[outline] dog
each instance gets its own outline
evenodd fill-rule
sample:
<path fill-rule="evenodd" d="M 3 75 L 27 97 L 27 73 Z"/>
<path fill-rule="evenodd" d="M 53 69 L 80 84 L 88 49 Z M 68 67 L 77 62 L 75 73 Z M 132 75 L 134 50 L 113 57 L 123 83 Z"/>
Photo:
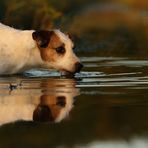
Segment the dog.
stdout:
<path fill-rule="evenodd" d="M 60 71 L 64 71 L 66 73 L 70 73 L 74 74 L 75 73 L 80 72 L 83 66 L 78 58 L 73 51 L 74 45 L 72 41 L 69 36 L 63 33 L 59 30 L 41 30 L 37 31 L 33 30 L 19 30 L 5 25 L 1 23 L 0 24 L 0 75 L 5 75 L 21 73 L 25 71 L 33 68 L 37 68 L 56 69 Z"/>

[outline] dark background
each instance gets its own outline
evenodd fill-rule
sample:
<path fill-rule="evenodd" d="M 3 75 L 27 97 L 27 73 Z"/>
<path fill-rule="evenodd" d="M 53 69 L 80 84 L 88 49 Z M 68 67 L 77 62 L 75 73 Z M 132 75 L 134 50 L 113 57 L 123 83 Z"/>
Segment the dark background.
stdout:
<path fill-rule="evenodd" d="M 30 1 L 22 0 L 0 0 L 0 21 L 5 24 L 12 26 L 19 29 L 43 29 L 60 28 L 62 31 L 71 33 L 75 38 L 75 42 L 77 46 L 77 51 L 84 54 L 89 52 L 96 55 L 103 56 L 130 56 L 141 58 L 146 58 L 147 56 L 148 44 L 147 46 L 148 36 L 148 0 L 90 0 L 64 0 L 60 1 L 56 0 L 28 0 Z"/>

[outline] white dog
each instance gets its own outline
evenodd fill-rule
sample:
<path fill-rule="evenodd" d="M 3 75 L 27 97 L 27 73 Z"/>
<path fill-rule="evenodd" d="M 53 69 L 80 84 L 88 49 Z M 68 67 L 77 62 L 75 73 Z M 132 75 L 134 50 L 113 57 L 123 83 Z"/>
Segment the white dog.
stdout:
<path fill-rule="evenodd" d="M 23 72 L 32 68 L 49 68 L 47 69 L 53 68 L 62 71 L 73 73 L 79 72 L 83 66 L 82 65 L 76 55 L 74 54 L 73 49 L 73 43 L 69 37 L 69 36 L 65 34 L 58 30 L 49 30 L 51 31 L 45 30 L 36 31 L 32 30 L 18 30 L 2 24 L 0 22 L 0 75 L 11 74 L 19 73 Z"/>

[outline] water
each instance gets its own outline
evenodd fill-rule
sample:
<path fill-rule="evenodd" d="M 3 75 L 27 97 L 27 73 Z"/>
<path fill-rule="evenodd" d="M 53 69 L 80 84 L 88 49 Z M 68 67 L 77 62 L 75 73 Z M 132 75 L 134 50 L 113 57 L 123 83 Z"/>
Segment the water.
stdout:
<path fill-rule="evenodd" d="M 148 69 L 148 60 L 134 59 L 126 57 L 81 57 L 82 62 L 84 63 L 85 67 L 81 73 L 76 74 L 75 78 L 61 78 L 59 73 L 54 71 L 40 70 L 33 70 L 29 71 L 23 76 L 0 77 L 0 147 L 9 147 L 13 144 L 14 147 L 27 147 L 76 148 L 74 147 L 83 148 L 111 148 L 115 147 L 122 148 L 146 148 L 148 144 L 148 121 L 147 117 L 148 111 Z"/>

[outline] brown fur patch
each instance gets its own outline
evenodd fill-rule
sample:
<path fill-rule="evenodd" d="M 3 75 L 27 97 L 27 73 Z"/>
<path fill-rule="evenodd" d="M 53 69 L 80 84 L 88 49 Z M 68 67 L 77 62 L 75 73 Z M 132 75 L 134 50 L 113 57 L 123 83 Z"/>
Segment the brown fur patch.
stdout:
<path fill-rule="evenodd" d="M 36 31 L 32 33 L 32 36 L 33 38 L 36 42 L 39 48 L 44 48 L 48 47 L 48 45 L 52 36 L 52 34 L 55 32 L 53 31 L 39 30 L 41 31 Z"/>
<path fill-rule="evenodd" d="M 34 121 L 47 122 L 47 121 L 54 122 L 59 115 L 61 111 L 62 107 L 58 105 L 57 104 L 58 98 L 56 96 L 50 95 L 42 95 L 40 98 L 40 102 L 36 108 L 33 113 L 33 119 Z"/>
<path fill-rule="evenodd" d="M 56 96 L 48 95 L 43 95 L 42 97 L 41 95 L 41 100 L 40 104 L 42 105 L 46 105 L 50 108 L 51 112 L 53 118 L 56 119 L 59 115 L 62 108 L 61 106 L 57 105 L 57 101 L 58 101 Z"/>
<path fill-rule="evenodd" d="M 59 56 L 56 52 L 55 48 L 62 46 L 63 43 L 61 42 L 60 38 L 56 35 L 54 31 L 51 32 L 47 31 L 43 31 L 45 32 L 40 32 L 40 33 L 36 35 L 41 36 L 43 37 L 39 37 L 37 38 L 34 34 L 34 40 L 36 40 L 38 47 L 40 51 L 41 57 L 44 61 L 50 61 L 54 62 L 58 57 Z M 40 47 L 41 42 L 40 44 L 41 41 L 43 45 L 41 46 Z M 39 40 L 42 39 L 42 41 Z M 45 44 L 49 43 L 48 44 L 48 45 Z M 47 46 L 42 46 L 45 45 Z"/>
<path fill-rule="evenodd" d="M 63 44 L 58 36 L 54 33 L 53 33 L 51 38 L 49 44 L 48 48 L 56 48 L 62 45 Z"/>
<path fill-rule="evenodd" d="M 50 122 L 48 121 L 53 122 L 54 121 L 54 117 L 52 115 L 51 111 L 49 107 L 45 105 L 38 105 L 36 109 L 34 110 L 33 115 L 33 120 L 35 121 L 44 122 L 48 122 L 46 121 Z"/>

